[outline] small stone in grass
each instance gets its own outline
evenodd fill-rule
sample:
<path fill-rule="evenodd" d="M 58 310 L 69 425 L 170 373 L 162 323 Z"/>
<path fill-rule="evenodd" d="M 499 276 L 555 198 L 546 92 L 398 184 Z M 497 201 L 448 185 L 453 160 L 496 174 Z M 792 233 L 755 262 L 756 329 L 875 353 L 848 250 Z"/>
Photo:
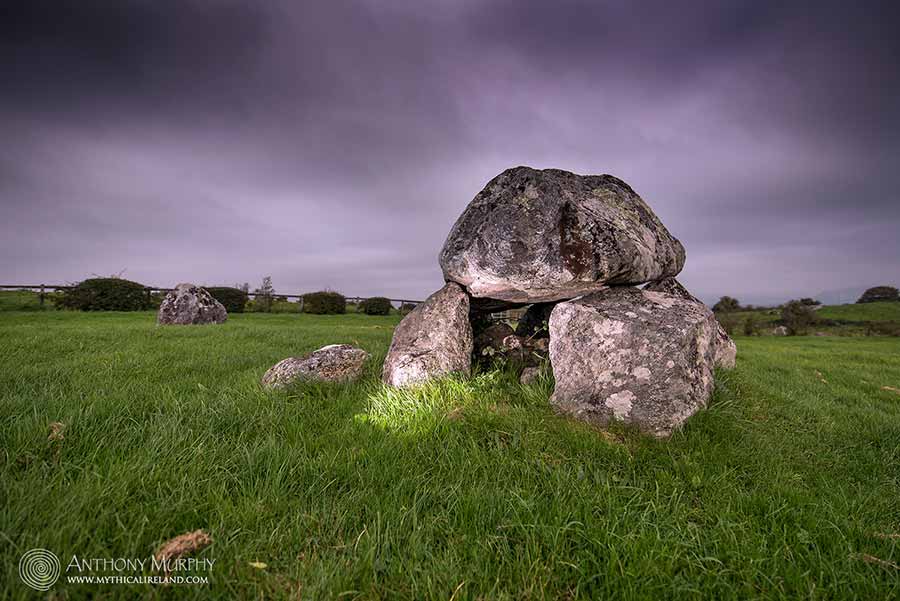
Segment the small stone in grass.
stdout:
<path fill-rule="evenodd" d="M 536 381 L 540 373 L 540 368 L 536 367 L 525 367 L 520 376 L 520 383 L 523 385 L 530 385 Z"/>
<path fill-rule="evenodd" d="M 267 371 L 261 380 L 264 388 L 279 388 L 300 380 L 333 382 L 350 381 L 357 379 L 362 375 L 365 362 L 370 356 L 368 352 L 348 344 L 338 344 L 326 346 L 302 357 L 291 357 L 281 361 Z"/>
<path fill-rule="evenodd" d="M 63 433 L 66 425 L 61 422 L 52 422 L 49 426 L 49 433 L 48 440 L 52 442 L 59 442 L 65 439 Z"/>
<path fill-rule="evenodd" d="M 156 551 L 155 558 L 157 564 L 162 564 L 166 572 L 169 572 L 170 561 L 175 560 L 183 556 L 203 549 L 212 543 L 211 537 L 201 529 L 174 537 L 162 544 Z"/>

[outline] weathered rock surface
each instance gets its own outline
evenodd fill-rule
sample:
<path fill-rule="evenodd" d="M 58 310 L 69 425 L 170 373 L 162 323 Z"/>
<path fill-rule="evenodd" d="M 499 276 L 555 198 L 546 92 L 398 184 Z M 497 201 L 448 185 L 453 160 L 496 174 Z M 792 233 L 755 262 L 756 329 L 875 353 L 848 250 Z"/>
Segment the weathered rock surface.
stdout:
<path fill-rule="evenodd" d="M 604 425 L 614 420 L 633 424 L 643 431 L 659 437 L 668 436 L 708 402 L 714 386 L 713 373 L 716 322 L 712 312 L 701 303 L 659 292 L 643 291 L 633 287 L 617 287 L 556 305 L 550 317 L 550 355 L 556 386 L 550 402 L 559 409 L 580 419 Z"/>
<path fill-rule="evenodd" d="M 395 329 L 391 345 L 384 363 L 382 377 L 385 383 L 392 386 L 403 387 L 422 383 L 432 378 L 455 372 L 469 374 L 471 369 L 471 357 L 473 349 L 472 328 L 469 319 L 470 304 L 468 294 L 456 283 L 448 283 L 409 313 Z"/>
<path fill-rule="evenodd" d="M 520 336 L 524 337 L 541 338 L 549 338 L 548 321 L 555 303 L 536 303 L 527 308 L 524 314 L 518 321 L 515 333 Z"/>
<path fill-rule="evenodd" d="M 364 350 L 348 344 L 335 344 L 326 346 L 302 357 L 293 357 L 282 360 L 266 372 L 262 379 L 262 385 L 267 388 L 273 388 L 282 387 L 299 380 L 312 381 L 338 382 L 357 379 L 363 372 L 364 365 L 370 354 Z"/>
<path fill-rule="evenodd" d="M 169 292 L 161 303 L 157 318 L 158 324 L 167 325 L 193 325 L 219 323 L 225 322 L 227 318 L 227 312 L 224 306 L 209 294 L 204 288 L 188 283 L 177 284 L 175 289 Z"/>
<path fill-rule="evenodd" d="M 715 341 L 716 348 L 715 353 L 715 364 L 720 367 L 730 369 L 735 366 L 737 350 L 735 343 L 717 320 L 716 323 L 717 327 Z M 643 290 L 665 293 L 703 304 L 700 300 L 695 297 L 675 278 L 666 278 L 646 285 Z"/>
<path fill-rule="evenodd" d="M 644 201 L 624 182 L 610 175 L 582 176 L 556 169 L 540 170 L 517 166 L 498 175 L 474 198 L 453 227 L 440 254 L 440 263 L 446 280 L 465 285 L 477 306 L 479 298 L 494 299 L 510 304 L 527 304 L 573 298 L 600 289 L 606 284 L 637 284 L 676 275 L 683 267 L 686 252 L 680 242 L 674 238 Z"/>
<path fill-rule="evenodd" d="M 779 325 L 772 329 L 772 334 L 776 336 L 787 336 L 789 333 L 787 326 Z"/>

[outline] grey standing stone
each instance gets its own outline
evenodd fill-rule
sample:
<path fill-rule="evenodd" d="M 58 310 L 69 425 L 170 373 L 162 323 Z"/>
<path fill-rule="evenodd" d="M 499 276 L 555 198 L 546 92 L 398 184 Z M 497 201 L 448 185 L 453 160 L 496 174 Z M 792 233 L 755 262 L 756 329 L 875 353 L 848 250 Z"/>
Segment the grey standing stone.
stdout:
<path fill-rule="evenodd" d="M 556 169 L 538 170 L 527 167 L 518 167 L 505 171 L 490 181 L 468 206 L 453 227 L 440 254 L 440 263 L 446 280 L 463 284 L 479 306 L 479 299 L 494 299 L 502 303 L 486 303 L 493 307 L 568 299 L 603 288 L 607 284 L 637 284 L 676 275 L 684 267 L 685 251 L 648 206 L 626 183 L 610 175 L 579 175 Z"/>
<path fill-rule="evenodd" d="M 302 357 L 291 357 L 281 361 L 267 371 L 262 378 L 262 385 L 267 388 L 276 388 L 285 386 L 299 380 L 314 381 L 335 382 L 355 380 L 362 375 L 365 362 L 370 357 L 369 353 L 364 350 L 348 344 L 337 344 L 326 346 Z"/>
<path fill-rule="evenodd" d="M 668 294 L 627 287 L 617 287 L 556 305 L 550 317 L 550 357 L 556 385 L 550 402 L 563 412 L 585 421 L 606 425 L 614 420 L 636 425 L 641 430 L 658 437 L 668 436 L 688 418 L 706 405 L 714 387 L 713 372 L 716 322 L 712 312 L 701 303 Z"/>
<path fill-rule="evenodd" d="M 395 330 L 390 348 L 384 362 L 382 378 L 387 385 L 402 387 L 419 384 L 431 379 L 455 372 L 470 374 L 473 345 L 472 328 L 469 319 L 470 304 L 468 295 L 458 284 L 448 283 L 424 302 L 416 306 L 400 323 Z"/>
<path fill-rule="evenodd" d="M 163 300 L 158 311 L 157 322 L 162 325 L 197 325 L 219 323 L 225 322 L 227 318 L 227 311 L 221 303 L 211 296 L 209 292 L 203 288 L 189 283 L 180 283 L 176 288 L 169 292 Z"/>
<path fill-rule="evenodd" d="M 717 319 L 716 338 L 715 362 L 718 367 L 730 369 L 735 366 L 737 350 L 736 345 Z M 645 285 L 644 290 L 666 293 L 702 304 L 700 300 L 695 297 L 675 278 L 667 278 Z"/>

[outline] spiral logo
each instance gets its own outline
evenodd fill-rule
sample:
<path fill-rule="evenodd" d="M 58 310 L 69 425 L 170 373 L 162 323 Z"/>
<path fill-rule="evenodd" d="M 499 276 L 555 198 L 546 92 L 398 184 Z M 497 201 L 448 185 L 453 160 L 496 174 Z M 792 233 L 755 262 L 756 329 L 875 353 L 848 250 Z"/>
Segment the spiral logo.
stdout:
<path fill-rule="evenodd" d="M 19 563 L 19 573 L 23 582 L 34 589 L 41 591 L 48 591 L 58 579 L 60 572 L 60 563 L 56 555 L 46 549 L 36 548 L 28 551 L 23 555 Z"/>

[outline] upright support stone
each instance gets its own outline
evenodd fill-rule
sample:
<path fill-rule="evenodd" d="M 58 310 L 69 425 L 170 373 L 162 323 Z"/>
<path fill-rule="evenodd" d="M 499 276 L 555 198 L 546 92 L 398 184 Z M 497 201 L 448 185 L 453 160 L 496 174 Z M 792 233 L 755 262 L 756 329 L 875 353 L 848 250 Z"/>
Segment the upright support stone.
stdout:
<path fill-rule="evenodd" d="M 658 292 L 644 291 L 631 287 L 617 287 L 556 305 L 550 317 L 550 359 L 557 384 L 550 402 L 560 410 L 582 420 L 605 425 L 613 421 L 629 423 L 657 437 L 667 436 L 682 425 L 687 418 L 706 405 L 713 389 L 714 340 L 716 323 L 712 312 L 701 303 Z"/>
<path fill-rule="evenodd" d="M 384 363 L 382 379 L 390 386 L 402 387 L 420 384 L 430 379 L 453 373 L 469 374 L 471 369 L 471 357 L 473 346 L 472 328 L 469 319 L 469 297 L 461 287 L 454 283 L 449 283 L 416 307 L 401 321 L 394 332 L 392 342 Z"/>

